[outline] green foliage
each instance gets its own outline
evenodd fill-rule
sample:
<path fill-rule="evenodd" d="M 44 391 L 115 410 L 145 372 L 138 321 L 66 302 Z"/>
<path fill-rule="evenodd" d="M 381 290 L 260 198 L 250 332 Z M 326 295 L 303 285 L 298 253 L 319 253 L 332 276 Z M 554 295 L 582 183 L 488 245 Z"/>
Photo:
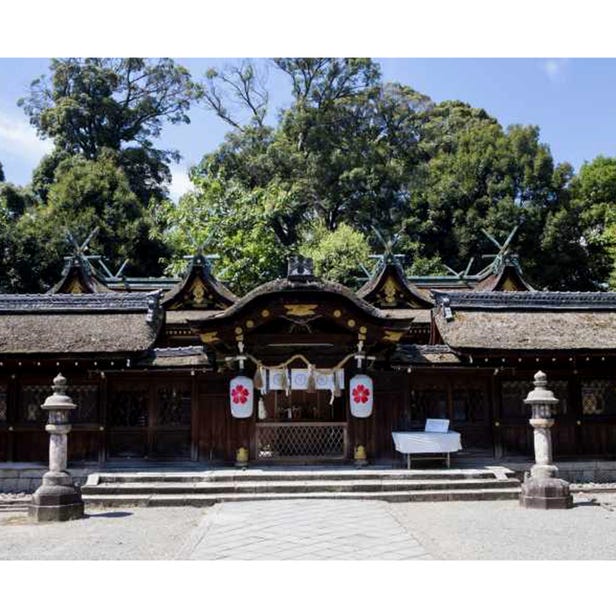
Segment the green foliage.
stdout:
<path fill-rule="evenodd" d="M 585 266 L 582 262 L 567 273 L 546 268 L 546 259 L 559 261 L 569 246 L 551 243 L 548 250 L 543 251 L 547 222 L 562 209 L 566 193 L 567 174 L 565 169 L 556 169 L 548 147 L 539 141 L 538 127 L 512 126 L 505 130 L 485 113 L 456 102 L 445 102 L 431 110 L 426 125 L 427 138 L 422 145 L 428 156 L 417 169 L 410 183 L 413 203 L 406 227 L 410 230 L 411 245 L 417 247 L 413 257 L 436 258 L 457 270 L 464 269 L 469 259 L 495 250 L 483 235 L 482 229 L 504 239 L 515 225 L 521 224 L 514 247 L 520 252 L 527 276 L 538 284 L 561 288 L 580 278 L 574 270 Z M 438 134 L 441 128 L 446 134 Z"/>
<path fill-rule="evenodd" d="M 600 157 L 582 166 L 577 177 L 568 163 L 556 164 L 534 125 L 503 127 L 485 111 L 459 101 L 434 102 L 406 85 L 383 82 L 378 64 L 369 59 L 321 58 L 286 58 L 273 60 L 273 67 L 288 76 L 292 100 L 271 126 L 267 124 L 269 98 L 263 75 L 249 62 L 207 73 L 202 84 L 196 84 L 186 70 L 167 59 L 80 59 L 52 60 L 49 77 L 33 81 L 28 96 L 20 102 L 40 136 L 52 139 L 56 149 L 42 159 L 27 190 L 6 184 L 0 164 L 0 285 L 11 290 L 42 290 L 57 279 L 65 251 L 64 228 L 84 238 L 95 225 L 102 229 L 92 248 L 115 264 L 128 257 L 133 264 L 132 274 L 156 275 L 161 262 L 174 273 L 184 266 L 183 255 L 193 253 L 199 245 L 220 255 L 215 271 L 240 295 L 262 282 L 285 274 L 287 256 L 300 251 L 313 258 L 320 276 L 350 284 L 370 251 L 383 249 L 371 231 L 374 226 L 386 236 L 400 235 L 395 250 L 406 254 L 409 274 L 444 274 L 447 265 L 459 271 L 475 256 L 475 271 L 484 264 L 479 257 L 494 250 L 481 229 L 503 239 L 515 225 L 522 224 L 512 247 L 519 252 L 526 275 L 539 288 L 586 290 L 616 283 L 616 159 Z M 178 152 L 153 147 L 165 123 L 187 122 L 190 104 L 199 99 L 232 128 L 217 150 L 206 154 L 190 175 L 196 187 L 175 205 L 166 198 L 171 162 L 178 159 Z"/>
<path fill-rule="evenodd" d="M 358 275 L 363 274 L 359 265 L 368 263 L 370 251 L 368 242 L 364 235 L 343 222 L 334 231 L 330 231 L 322 222 L 317 222 L 311 227 L 299 249 L 300 253 L 313 259 L 316 274 L 326 280 L 336 281 L 351 287 L 357 286 Z"/>
<path fill-rule="evenodd" d="M 215 104 L 224 100 L 224 86 L 235 92 L 241 82 L 250 90 L 254 82 L 240 77 L 248 73 L 245 64 L 234 72 L 211 75 L 204 91 L 217 94 L 209 106 L 234 128 L 217 150 L 207 155 L 193 171 L 195 179 L 238 184 L 248 193 L 258 193 L 278 242 L 290 250 L 303 249 L 302 240 L 317 223 L 333 233 L 343 223 L 370 237 L 373 225 L 391 236 L 403 229 L 397 248 L 409 255 L 412 273 L 444 273 L 444 263 L 460 271 L 472 256 L 478 268 L 483 254 L 494 251 L 481 229 L 504 238 L 515 225 L 522 223 L 516 242 L 528 276 L 540 286 L 586 288 L 593 286 L 588 255 L 579 249 L 579 235 L 563 227 L 572 222 L 573 212 L 568 199 L 569 165 L 555 166 L 548 146 L 540 142 L 538 127 L 514 125 L 505 130 L 488 113 L 457 100 L 434 104 L 429 98 L 404 85 L 382 82 L 377 64 L 367 59 L 276 59 L 275 65 L 290 77 L 294 102 L 281 112 L 276 126 L 264 126 L 262 113 L 256 121 L 254 112 L 244 124 L 229 115 L 229 108 Z M 557 264 L 562 261 L 570 266 L 565 273 Z M 559 233 L 565 240 L 554 241 Z"/>
<path fill-rule="evenodd" d="M 571 182 L 571 208 L 579 222 L 577 226 L 580 230 L 580 242 L 590 262 L 594 280 L 598 283 L 608 279 L 611 288 L 616 288 L 616 158 L 598 156 L 592 162 L 583 164 L 577 175 Z"/>
<path fill-rule="evenodd" d="M 215 273 L 220 277 L 237 293 L 244 294 L 259 283 L 281 276 L 285 271 L 288 250 L 277 238 L 270 225 L 271 210 L 266 206 L 266 196 L 263 191 L 246 191 L 238 182 L 222 182 L 216 179 L 197 179 L 195 190 L 183 196 L 177 205 L 167 201 L 158 212 L 159 229 L 165 229 L 157 236 L 163 238 L 175 256 L 175 260 L 167 259 L 168 271 L 178 273 L 183 268 L 182 255 L 193 254 L 200 245 L 207 251 L 215 251 L 220 257 L 215 263 Z"/>
<path fill-rule="evenodd" d="M 30 223 L 29 212 L 36 207 L 36 200 L 34 195 L 27 189 L 14 186 L 10 184 L 0 184 L 0 290 L 5 293 L 20 291 L 42 291 L 43 289 L 37 276 L 38 268 L 45 259 L 45 255 L 39 255 L 39 249 L 47 249 L 50 244 L 42 237 L 40 242 L 30 243 L 28 236 L 34 231 Z M 37 254 L 36 263 L 32 257 Z"/>
<path fill-rule="evenodd" d="M 50 180 L 57 165 L 65 154 L 79 154 L 88 159 L 96 159 L 103 151 L 111 150 L 119 154 L 118 161 L 126 173 L 133 191 L 145 206 L 153 198 L 160 201 L 165 195 L 164 183 L 170 179 L 169 163 L 180 158 L 176 150 L 161 150 L 153 146 L 153 139 L 160 136 L 164 122 L 177 123 L 189 123 L 188 112 L 191 102 L 200 96 L 200 90 L 192 81 L 187 70 L 168 59 L 151 60 L 140 58 L 53 59 L 50 66 L 51 77 L 42 76 L 31 83 L 29 95 L 19 101 L 39 135 L 53 140 L 57 152 L 43 160 L 43 168 L 36 174 L 37 192 L 44 198 L 45 180 Z"/>
<path fill-rule="evenodd" d="M 101 230 L 91 247 L 114 265 L 130 259 L 126 274 L 155 275 L 161 271 L 161 259 L 168 257 L 168 250 L 156 236 L 155 212 L 167 193 L 166 183 L 171 179 L 169 164 L 180 159 L 178 151 L 155 148 L 152 141 L 160 136 L 164 123 L 187 123 L 190 104 L 201 94 L 184 68 L 167 59 L 111 58 L 72 59 L 52 60 L 49 74 L 32 82 L 28 96 L 19 101 L 39 135 L 53 140 L 55 149 L 41 160 L 34 172 L 28 200 L 16 189 L 4 188 L 5 210 L 12 212 L 12 228 L 9 241 L 4 233 L 6 269 L 4 285 L 11 290 L 43 291 L 57 280 L 61 270 L 63 257 L 67 252 L 66 231 L 70 230 L 77 238 L 85 238 L 95 226 Z"/>
<path fill-rule="evenodd" d="M 31 195 L 15 214 L 13 224 L 13 241 L 8 251 L 9 259 L 8 286 L 17 291 L 44 291 L 57 281 L 62 270 L 63 258 L 69 250 L 66 240 L 67 230 L 82 241 L 96 226 L 100 230 L 90 247 L 92 253 L 103 255 L 109 263 L 117 266 L 127 258 L 131 261 L 126 273 L 134 275 L 155 275 L 160 269 L 159 256 L 167 251 L 158 240 L 150 238 L 152 222 L 149 210 L 143 207 L 131 189 L 126 173 L 118 166 L 115 153 L 110 151 L 101 153 L 97 160 L 89 160 L 80 155 L 68 157 L 57 166 L 48 193 L 47 203 L 39 204 Z"/>

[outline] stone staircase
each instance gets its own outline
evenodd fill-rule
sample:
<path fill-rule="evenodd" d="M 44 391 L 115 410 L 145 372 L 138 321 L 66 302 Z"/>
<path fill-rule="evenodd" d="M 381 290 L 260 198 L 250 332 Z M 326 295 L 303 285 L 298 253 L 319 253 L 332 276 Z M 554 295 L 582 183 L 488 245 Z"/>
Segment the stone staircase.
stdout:
<path fill-rule="evenodd" d="M 81 489 L 86 505 L 95 507 L 158 506 L 209 506 L 217 503 L 280 499 L 374 499 L 392 502 L 518 499 L 520 484 L 513 472 L 503 467 L 492 466 L 476 469 L 421 470 L 354 470 L 350 469 L 320 470 L 275 469 L 211 470 L 199 472 L 103 472 L 91 474 Z"/>

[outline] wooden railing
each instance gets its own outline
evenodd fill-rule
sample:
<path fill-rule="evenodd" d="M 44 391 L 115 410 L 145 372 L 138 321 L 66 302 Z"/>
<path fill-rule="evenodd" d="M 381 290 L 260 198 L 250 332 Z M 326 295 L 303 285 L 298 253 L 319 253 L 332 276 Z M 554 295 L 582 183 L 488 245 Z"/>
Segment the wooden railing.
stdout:
<path fill-rule="evenodd" d="M 270 422 L 256 424 L 256 456 L 258 460 L 279 460 L 344 459 L 347 454 L 347 424 L 343 422 Z"/>

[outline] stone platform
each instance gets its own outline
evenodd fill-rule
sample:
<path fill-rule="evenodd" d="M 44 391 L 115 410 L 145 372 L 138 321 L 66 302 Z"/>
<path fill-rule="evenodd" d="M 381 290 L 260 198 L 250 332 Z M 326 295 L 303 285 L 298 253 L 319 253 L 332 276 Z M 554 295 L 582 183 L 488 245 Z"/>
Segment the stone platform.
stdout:
<path fill-rule="evenodd" d="M 390 502 L 517 499 L 521 485 L 509 469 L 495 466 L 476 469 L 420 470 L 352 469 L 313 469 L 309 470 L 287 469 L 212 470 L 200 472 L 104 472 L 91 474 L 82 489 L 85 505 L 114 507 L 125 506 L 208 506 L 223 502 L 305 499 L 347 499 L 378 500 Z"/>

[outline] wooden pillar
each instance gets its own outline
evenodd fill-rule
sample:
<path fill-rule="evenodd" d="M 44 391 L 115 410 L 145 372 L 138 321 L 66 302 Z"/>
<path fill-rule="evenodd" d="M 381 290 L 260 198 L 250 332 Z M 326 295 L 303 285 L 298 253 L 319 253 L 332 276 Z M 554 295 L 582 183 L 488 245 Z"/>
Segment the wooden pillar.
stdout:
<path fill-rule="evenodd" d="M 15 374 L 11 374 L 10 378 L 7 384 L 7 424 L 8 428 L 7 435 L 7 462 L 15 462 L 15 438 L 14 427 L 18 420 L 18 405 L 19 401 L 18 396 L 18 383 Z"/>
<path fill-rule="evenodd" d="M 108 440 L 107 433 L 108 429 L 107 412 L 109 395 L 108 397 L 108 379 L 104 372 L 100 372 L 100 383 L 99 415 L 101 431 L 100 432 L 98 458 L 99 465 L 104 464 L 107 458 L 107 444 Z"/>
<path fill-rule="evenodd" d="M 504 449 L 502 439 L 501 416 L 501 399 L 502 401 L 500 380 L 493 373 L 490 377 L 490 419 L 492 426 L 494 456 L 499 459 L 503 458 L 504 454 Z"/>
<path fill-rule="evenodd" d="M 198 461 L 199 457 L 199 438 L 200 432 L 199 403 L 199 394 L 196 373 L 191 370 L 191 440 L 190 457 L 191 461 Z"/>
<path fill-rule="evenodd" d="M 569 412 L 573 415 L 572 420 L 575 422 L 574 427 L 574 436 L 575 442 L 574 447 L 576 455 L 584 455 L 583 420 L 583 409 L 581 380 L 576 368 L 569 382 L 569 393 L 570 407 Z"/>

